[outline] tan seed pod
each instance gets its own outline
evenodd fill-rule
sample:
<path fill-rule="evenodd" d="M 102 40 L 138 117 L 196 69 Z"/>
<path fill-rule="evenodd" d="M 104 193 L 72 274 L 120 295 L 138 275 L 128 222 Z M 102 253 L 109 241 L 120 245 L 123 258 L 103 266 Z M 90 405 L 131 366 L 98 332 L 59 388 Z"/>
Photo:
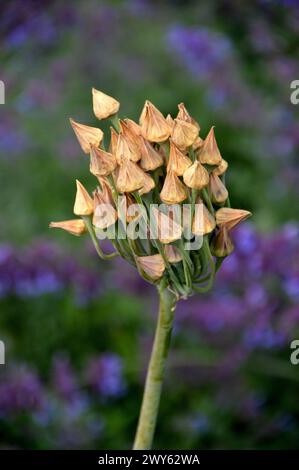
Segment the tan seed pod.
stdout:
<path fill-rule="evenodd" d="M 229 208 L 228 207 L 224 207 L 217 210 L 215 215 L 216 217 L 216 221 L 218 226 L 222 226 L 225 225 L 228 230 L 230 230 L 241 222 L 245 220 L 252 215 L 249 211 L 245 210 Z"/>
<path fill-rule="evenodd" d="M 163 165 L 164 161 L 163 162 L 163 157 L 157 152 L 149 142 L 142 138 L 142 144 L 140 148 L 141 154 L 140 167 L 145 171 L 152 171 Z"/>
<path fill-rule="evenodd" d="M 93 175 L 98 176 L 107 176 L 111 174 L 115 169 L 117 165 L 116 159 L 112 154 L 105 151 L 94 146 L 91 146 L 90 155 L 90 171 Z"/>
<path fill-rule="evenodd" d="M 192 225 L 192 231 L 195 235 L 202 236 L 210 233 L 214 230 L 216 226 L 216 222 L 212 214 L 208 210 L 206 206 L 205 206 L 199 197 L 195 206 L 195 211 L 193 220 Z"/>
<path fill-rule="evenodd" d="M 177 118 L 185 121 L 192 124 L 197 127 L 198 131 L 200 130 L 200 127 L 197 121 L 191 117 L 184 104 L 185 103 L 180 103 L 178 106 L 179 111 L 177 115 Z"/>
<path fill-rule="evenodd" d="M 213 170 L 216 175 L 219 176 L 220 176 L 225 173 L 228 167 L 228 165 L 227 161 L 222 158 L 220 163 L 217 168 L 216 168 Z"/>
<path fill-rule="evenodd" d="M 176 263 L 180 262 L 182 259 L 182 255 L 181 255 L 179 250 L 176 246 L 168 244 L 169 245 L 166 245 L 164 249 L 165 255 L 169 263 L 173 264 Z"/>
<path fill-rule="evenodd" d="M 172 140 L 180 150 L 185 150 L 191 146 L 195 141 L 198 136 L 198 129 L 195 125 L 185 121 L 177 118 L 173 120 L 175 123 L 172 132 L 171 136 Z"/>
<path fill-rule="evenodd" d="M 182 176 L 186 170 L 186 169 L 192 165 L 192 161 L 185 155 L 180 151 L 178 147 L 174 144 L 172 140 L 170 138 L 170 147 L 169 158 L 167 167 L 167 171 L 172 170 L 179 176 Z"/>
<path fill-rule="evenodd" d="M 155 280 L 157 280 L 162 277 L 163 274 L 165 270 L 165 264 L 161 255 L 160 254 L 156 254 L 156 255 L 137 257 L 136 260 L 141 270 L 154 281 Z"/>
<path fill-rule="evenodd" d="M 168 124 L 166 120 L 162 114 L 150 101 L 146 100 L 145 104 L 140 117 L 140 121 L 142 136 L 146 139 L 151 142 L 162 142 L 168 139 L 170 135 L 170 129 Z"/>
<path fill-rule="evenodd" d="M 129 160 L 124 160 L 121 164 L 118 169 L 118 173 L 116 179 L 116 186 L 119 192 L 123 193 L 127 191 L 129 193 L 137 190 L 142 188 L 144 184 L 145 174 L 138 166 L 137 164 Z"/>
<path fill-rule="evenodd" d="M 154 218 L 157 229 L 159 241 L 164 244 L 168 244 L 181 238 L 182 237 L 183 227 L 174 220 L 168 215 L 167 215 L 155 208 L 152 208 L 152 214 Z"/>
<path fill-rule="evenodd" d="M 115 114 L 119 111 L 120 104 L 117 100 L 106 94 L 92 87 L 93 110 L 96 117 L 100 120 L 107 118 Z"/>
<path fill-rule="evenodd" d="M 140 195 L 146 194 L 150 192 L 155 186 L 155 182 L 153 178 L 149 175 L 146 173 L 144 173 L 144 183 L 141 189 L 138 191 Z"/>
<path fill-rule="evenodd" d="M 70 122 L 73 129 L 81 147 L 84 153 L 89 154 L 90 150 L 90 146 L 93 145 L 98 147 L 103 139 L 103 134 L 102 130 L 97 128 L 85 125 L 77 122 L 70 118 Z"/>
<path fill-rule="evenodd" d="M 64 230 L 73 235 L 78 236 L 82 235 L 86 231 L 86 227 L 84 221 L 81 219 L 72 219 L 74 220 L 70 220 L 55 222 L 51 222 L 49 226 L 51 228 L 59 228 Z"/>
<path fill-rule="evenodd" d="M 185 184 L 189 187 L 193 189 L 201 190 L 209 184 L 209 174 L 207 170 L 203 167 L 200 162 L 196 161 L 184 172 L 183 179 Z"/>
<path fill-rule="evenodd" d="M 185 200 L 188 196 L 188 192 L 186 187 L 180 180 L 173 170 L 169 170 L 166 175 L 166 176 L 162 190 L 160 194 L 160 197 L 163 202 L 167 204 L 175 204 L 180 203 Z"/>
<path fill-rule="evenodd" d="M 210 175 L 209 188 L 212 202 L 215 203 L 220 204 L 225 202 L 228 197 L 228 192 L 225 186 L 219 177 L 213 171 Z"/>
<path fill-rule="evenodd" d="M 203 164 L 215 165 L 219 165 L 221 162 L 222 157 L 221 156 L 216 140 L 214 132 L 214 127 L 211 127 L 211 128 L 202 146 L 198 155 L 198 157 L 199 161 Z"/>
<path fill-rule="evenodd" d="M 92 214 L 93 212 L 93 201 L 89 194 L 85 188 L 80 182 L 81 181 L 76 180 L 77 189 L 75 201 L 73 211 L 75 215 L 82 216 L 87 216 Z"/>
<path fill-rule="evenodd" d="M 213 238 L 210 246 L 211 252 L 214 256 L 219 257 L 225 257 L 232 253 L 233 249 L 234 251 L 234 246 L 232 241 L 225 226 L 222 226 L 217 232 Z"/>

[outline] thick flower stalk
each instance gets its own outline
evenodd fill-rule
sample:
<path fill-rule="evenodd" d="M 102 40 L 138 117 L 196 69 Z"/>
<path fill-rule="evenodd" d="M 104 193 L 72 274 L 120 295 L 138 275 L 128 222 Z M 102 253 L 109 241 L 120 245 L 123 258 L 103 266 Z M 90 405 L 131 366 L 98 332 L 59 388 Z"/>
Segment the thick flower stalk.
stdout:
<path fill-rule="evenodd" d="M 73 212 L 79 218 L 58 222 L 51 222 L 50 227 L 60 228 L 78 236 L 88 232 L 100 258 L 109 260 L 119 255 L 135 267 L 145 280 L 157 286 L 160 300 L 160 306 L 155 337 L 146 380 L 145 388 L 135 441 L 133 449 L 151 449 L 156 423 L 165 366 L 170 340 L 176 303 L 196 293 L 204 293 L 212 288 L 216 272 L 223 261 L 234 249 L 230 235 L 232 228 L 251 215 L 247 210 L 231 208 L 228 191 L 225 185 L 225 174 L 229 164 L 221 156 L 212 127 L 204 140 L 199 134 L 200 126 L 189 114 L 183 103 L 179 103 L 177 117 L 164 116 L 150 101 L 146 101 L 138 123 L 130 119 L 120 119 L 118 115 L 120 105 L 117 100 L 93 88 L 92 93 L 94 115 L 100 120 L 109 118 L 112 124 L 109 145 L 105 149 L 102 129 L 70 121 L 83 152 L 90 156 L 89 165 L 90 173 L 98 180 L 92 194 L 78 180 Z M 115 250 L 111 253 L 104 253 L 100 241 L 109 238 Z"/>

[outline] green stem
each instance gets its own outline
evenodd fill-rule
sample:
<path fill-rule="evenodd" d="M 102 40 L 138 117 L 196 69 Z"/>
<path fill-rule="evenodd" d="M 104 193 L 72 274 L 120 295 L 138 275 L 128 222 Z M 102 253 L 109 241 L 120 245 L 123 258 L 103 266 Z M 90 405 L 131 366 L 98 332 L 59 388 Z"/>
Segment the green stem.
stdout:
<path fill-rule="evenodd" d="M 202 189 L 202 194 L 205 201 L 211 214 L 213 215 L 214 213 L 214 209 L 211 201 L 210 198 L 209 194 L 206 188 Z"/>
<path fill-rule="evenodd" d="M 118 114 L 113 114 L 115 115 L 110 116 L 110 120 L 112 124 L 118 133 L 120 131 L 120 127 Z"/>
<path fill-rule="evenodd" d="M 88 230 L 97 253 L 101 259 L 108 260 L 113 258 L 119 255 L 119 253 L 118 252 L 114 252 L 110 254 L 105 254 L 100 247 L 91 220 L 92 219 L 88 216 L 83 216 L 82 218 L 84 221 Z"/>
<path fill-rule="evenodd" d="M 176 297 L 161 283 L 158 288 L 160 301 L 159 316 L 149 365 L 146 380 L 143 398 L 133 450 L 145 450 L 151 448 L 156 425 L 162 387 L 163 377 L 166 359 L 168 354 L 176 302 Z"/>

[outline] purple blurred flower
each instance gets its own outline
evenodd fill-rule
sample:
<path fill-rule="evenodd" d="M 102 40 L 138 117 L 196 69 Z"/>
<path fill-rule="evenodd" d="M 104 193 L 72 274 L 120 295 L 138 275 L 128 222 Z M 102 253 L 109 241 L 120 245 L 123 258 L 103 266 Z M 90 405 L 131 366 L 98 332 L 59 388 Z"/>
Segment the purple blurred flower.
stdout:
<path fill-rule="evenodd" d="M 105 398 L 112 397 L 119 397 L 125 392 L 125 384 L 123 376 L 123 366 L 121 360 L 118 355 L 106 353 L 97 358 L 94 358 L 89 361 L 86 372 L 86 382 L 90 385 Z"/>
<path fill-rule="evenodd" d="M 71 366 L 70 362 L 68 358 L 64 356 L 59 356 L 54 359 L 52 369 L 52 377 L 53 387 L 56 392 L 64 399 L 68 401 L 72 401 L 78 398 L 79 385 L 77 379 Z"/>
<path fill-rule="evenodd" d="M 176 52 L 186 67 L 200 79 L 208 80 L 226 66 L 227 60 L 231 57 L 232 50 L 230 42 L 228 38 L 220 33 L 214 32 L 205 27 L 197 28 L 178 26 L 174 26 L 169 31 L 167 39 L 170 45 Z"/>
<path fill-rule="evenodd" d="M 40 409 L 44 401 L 44 394 L 40 380 L 36 374 L 26 366 L 16 366 L 9 370 L 6 374 L 2 375 L 0 385 L 0 415 L 5 416 L 8 414 L 17 414 L 23 412 L 30 412 Z"/>
<path fill-rule="evenodd" d="M 101 283 L 98 273 L 80 265 L 75 259 L 64 254 L 53 244 L 37 243 L 21 251 L 5 245 L 0 248 L 0 296 L 9 295 L 15 295 L 19 297 L 37 297 L 45 294 L 58 293 L 65 289 L 73 288 L 76 301 L 82 305 L 101 294 Z"/>

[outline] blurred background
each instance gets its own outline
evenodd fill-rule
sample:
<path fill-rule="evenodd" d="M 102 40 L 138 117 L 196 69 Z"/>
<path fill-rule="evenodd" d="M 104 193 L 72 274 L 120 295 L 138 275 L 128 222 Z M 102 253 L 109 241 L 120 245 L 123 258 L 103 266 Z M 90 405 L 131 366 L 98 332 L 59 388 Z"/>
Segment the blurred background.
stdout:
<path fill-rule="evenodd" d="M 208 2 L 127 0 L 119 1 L 82 0 L 75 2 L 13 0 L 2 6 L 0 25 L 1 47 L 1 79 L 6 85 L 6 103 L 0 106 L 0 186 L 1 190 L 0 247 L 0 338 L 6 345 L 6 365 L 0 365 L 0 444 L 2 448 L 55 449 L 123 449 L 131 447 L 138 416 L 146 367 L 154 330 L 157 302 L 153 287 L 145 285 L 123 261 L 99 263 L 88 239 L 79 239 L 58 231 L 48 232 L 48 221 L 71 218 L 77 177 L 90 189 L 95 184 L 88 172 L 88 161 L 81 151 L 68 121 L 69 116 L 85 124 L 98 125 L 91 108 L 91 86 L 118 98 L 123 116 L 138 118 L 146 97 L 165 113 L 177 113 L 177 103 L 183 101 L 192 115 L 200 122 L 202 138 L 214 124 L 219 147 L 230 166 L 227 177 L 233 207 L 249 209 L 255 216 L 235 233 L 235 251 L 223 265 L 213 293 L 181 302 L 178 308 L 154 448 L 187 449 L 282 449 L 299 448 L 299 367 L 290 364 L 290 342 L 299 337 L 299 246 L 298 205 L 299 172 L 298 159 L 299 138 L 298 123 L 299 106 L 290 103 L 290 82 L 299 78 L 299 12 L 295 0 L 254 0 L 250 2 L 212 0 Z"/>

